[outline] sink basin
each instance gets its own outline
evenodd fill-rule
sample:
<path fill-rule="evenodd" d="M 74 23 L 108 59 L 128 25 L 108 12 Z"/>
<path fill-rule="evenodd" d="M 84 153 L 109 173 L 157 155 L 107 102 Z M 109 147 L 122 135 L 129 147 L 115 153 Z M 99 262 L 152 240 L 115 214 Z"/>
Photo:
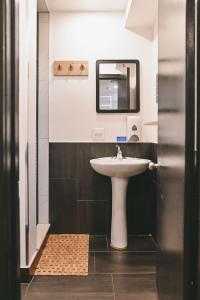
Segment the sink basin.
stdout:
<path fill-rule="evenodd" d="M 112 209 L 111 232 L 111 247 L 119 250 L 123 250 L 127 248 L 127 229 L 126 206 L 126 195 L 129 177 L 139 175 L 147 170 L 151 161 L 146 159 L 133 158 L 129 157 L 125 158 L 108 157 L 99 158 L 90 160 L 90 163 L 93 169 L 100 174 L 111 177 L 112 187 Z"/>
<path fill-rule="evenodd" d="M 149 165 L 150 161 L 150 160 L 134 158 L 129 157 L 121 159 L 109 157 L 102 157 L 104 158 L 99 158 L 90 160 L 90 162 L 94 170 L 100 174 L 103 175 L 111 177 L 126 178 L 140 174 L 146 171 Z"/>

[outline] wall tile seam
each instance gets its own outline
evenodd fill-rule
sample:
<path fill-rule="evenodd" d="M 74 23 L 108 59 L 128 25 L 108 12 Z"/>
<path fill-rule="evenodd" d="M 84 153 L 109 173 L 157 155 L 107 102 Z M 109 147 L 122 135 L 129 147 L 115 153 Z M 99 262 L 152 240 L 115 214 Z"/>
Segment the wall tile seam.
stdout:
<path fill-rule="evenodd" d="M 110 202 L 110 199 L 105 200 L 107 199 L 93 200 L 91 200 L 87 199 L 89 200 L 82 199 L 84 200 L 78 199 L 75 201 L 79 202 L 83 202 L 81 203 L 88 202 L 102 202 L 100 203 L 105 202 Z"/>
<path fill-rule="evenodd" d="M 49 180 L 53 180 L 51 181 L 56 180 L 68 180 L 71 181 L 69 180 L 74 181 L 79 181 L 80 179 L 76 177 L 49 177 Z"/>
<path fill-rule="evenodd" d="M 50 144 L 79 144 L 77 145 L 82 144 L 97 144 L 95 145 L 104 144 L 113 144 L 130 145 L 153 145 L 151 144 L 155 145 L 159 145 L 157 143 L 151 142 L 132 143 L 125 143 L 113 141 L 103 141 L 99 142 L 89 141 L 79 141 L 75 140 L 77 141 L 50 141 Z"/>

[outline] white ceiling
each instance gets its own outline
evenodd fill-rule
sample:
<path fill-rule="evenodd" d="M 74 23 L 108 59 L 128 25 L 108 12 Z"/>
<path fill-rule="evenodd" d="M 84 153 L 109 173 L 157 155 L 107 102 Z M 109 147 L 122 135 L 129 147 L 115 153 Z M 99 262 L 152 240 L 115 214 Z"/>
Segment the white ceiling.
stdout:
<path fill-rule="evenodd" d="M 127 2 L 127 0 L 46 0 L 50 11 L 125 11 Z"/>

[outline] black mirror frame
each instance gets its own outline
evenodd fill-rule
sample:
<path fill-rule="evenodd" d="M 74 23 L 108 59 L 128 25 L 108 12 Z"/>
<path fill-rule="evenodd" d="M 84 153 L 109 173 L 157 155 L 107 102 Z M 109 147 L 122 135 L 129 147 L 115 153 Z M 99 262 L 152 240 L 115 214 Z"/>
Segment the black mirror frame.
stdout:
<path fill-rule="evenodd" d="M 97 60 L 96 63 L 96 112 L 99 113 L 136 113 L 140 112 L 140 64 L 139 60 Z M 136 109 L 122 110 L 100 110 L 99 101 L 99 65 L 103 63 L 132 63 L 136 64 L 136 76 L 137 80 L 136 87 Z"/>

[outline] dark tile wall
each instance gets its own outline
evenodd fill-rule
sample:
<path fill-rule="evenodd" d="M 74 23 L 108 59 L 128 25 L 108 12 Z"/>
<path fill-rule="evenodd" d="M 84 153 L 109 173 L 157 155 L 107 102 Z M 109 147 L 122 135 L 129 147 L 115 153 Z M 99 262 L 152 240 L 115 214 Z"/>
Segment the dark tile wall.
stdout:
<path fill-rule="evenodd" d="M 89 163 L 90 159 L 106 156 L 113 156 L 116 152 L 115 147 L 116 143 L 50 143 L 50 220 L 52 233 L 87 233 L 100 235 L 101 234 L 109 233 L 110 229 L 111 213 L 111 199 L 112 195 L 110 178 L 101 175 L 93 171 Z M 128 234 L 155 234 L 156 208 L 156 185 L 155 183 L 156 175 L 149 171 L 138 176 L 131 178 L 129 183 L 127 197 Z M 121 148 L 125 156 L 144 158 L 150 159 L 155 162 L 157 158 L 157 145 L 150 143 L 140 143 L 136 144 L 121 144 Z"/>

